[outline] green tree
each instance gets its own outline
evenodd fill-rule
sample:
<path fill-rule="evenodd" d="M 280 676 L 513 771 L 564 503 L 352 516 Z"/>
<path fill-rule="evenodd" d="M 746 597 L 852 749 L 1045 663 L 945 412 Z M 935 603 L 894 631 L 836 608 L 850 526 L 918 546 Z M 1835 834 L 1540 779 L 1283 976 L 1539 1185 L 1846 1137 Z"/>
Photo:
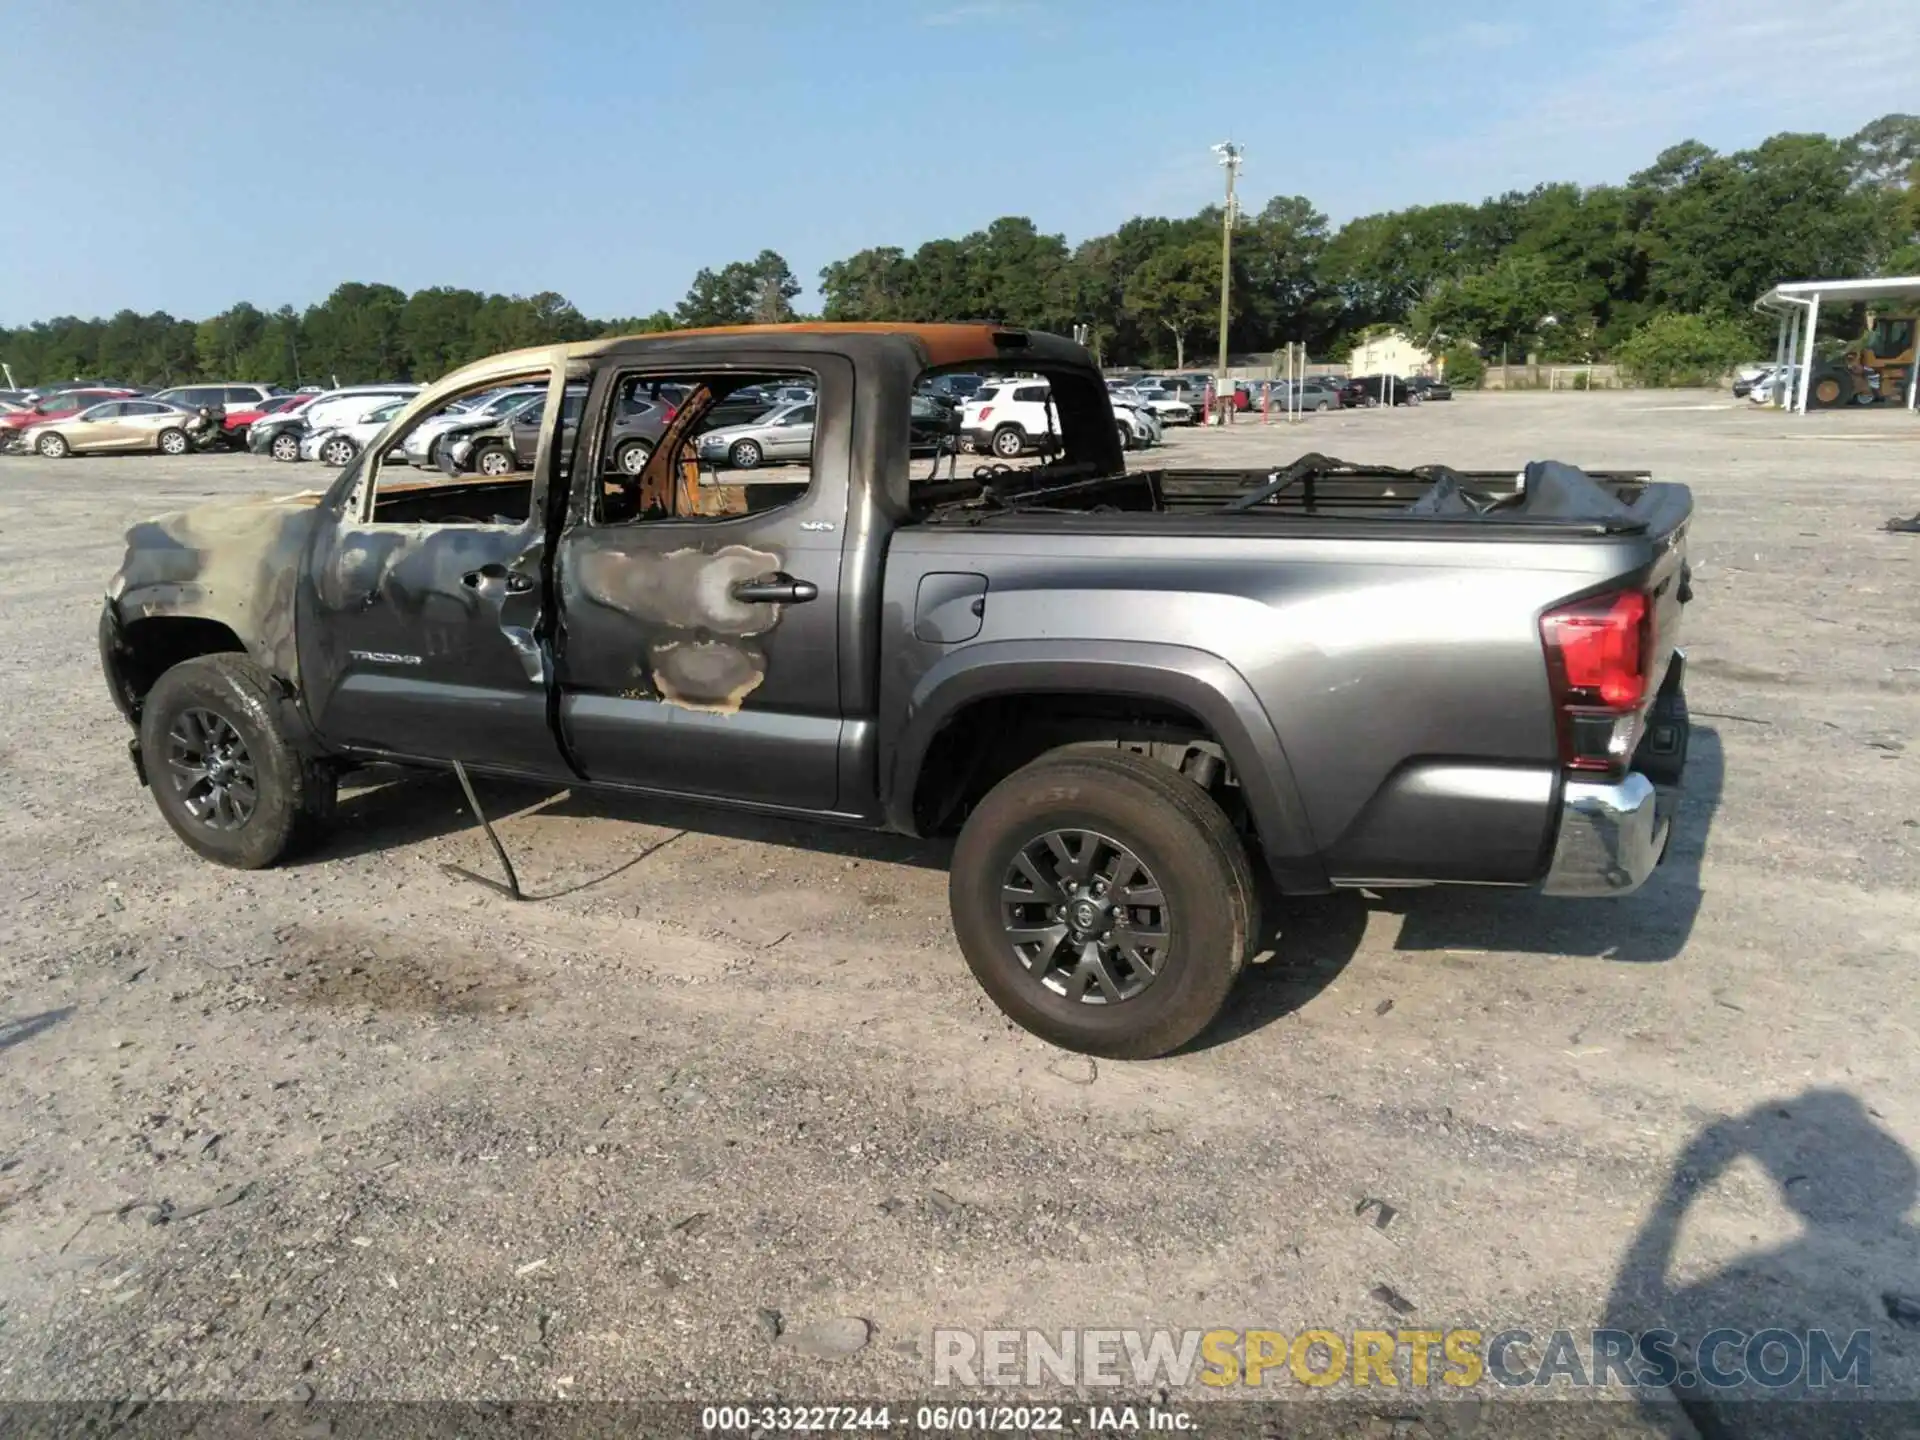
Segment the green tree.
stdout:
<path fill-rule="evenodd" d="M 1149 327 L 1172 340 L 1174 368 L 1184 368 L 1187 343 L 1211 316 L 1217 325 L 1221 257 L 1218 248 L 1205 242 L 1193 242 L 1181 248 L 1156 251 L 1125 285 L 1125 307 L 1143 327 Z"/>
<path fill-rule="evenodd" d="M 315 374 L 329 378 L 337 376 L 342 384 L 408 378 L 410 370 L 400 322 L 408 296 L 391 285 L 350 282 L 338 286 L 323 303 L 307 310 L 302 327 L 307 337 L 307 362 Z"/>
<path fill-rule="evenodd" d="M 1618 361 L 1641 383 L 1656 386 L 1700 386 L 1716 384 L 1730 369 L 1751 355 L 1751 341 L 1745 326 L 1724 316 L 1695 314 L 1665 314 L 1654 317 L 1633 333 L 1618 349 Z"/>
<path fill-rule="evenodd" d="M 830 263 L 819 272 L 824 318 L 831 321 L 885 321 L 906 319 L 911 289 L 912 263 L 898 247 L 879 247 L 860 251 L 845 260 Z"/>
<path fill-rule="evenodd" d="M 688 328 L 756 323 L 776 323 L 792 319 L 791 301 L 802 289 L 784 258 L 772 250 L 764 250 L 752 261 L 733 262 L 716 271 L 705 267 L 697 273 L 687 295 L 675 312 L 680 325 Z"/>

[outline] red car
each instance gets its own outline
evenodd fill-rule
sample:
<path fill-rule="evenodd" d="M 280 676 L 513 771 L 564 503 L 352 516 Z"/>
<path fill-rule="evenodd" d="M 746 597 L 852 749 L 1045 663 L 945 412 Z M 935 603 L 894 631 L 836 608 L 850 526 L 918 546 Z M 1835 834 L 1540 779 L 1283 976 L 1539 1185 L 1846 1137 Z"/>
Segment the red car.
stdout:
<path fill-rule="evenodd" d="M 26 429 L 54 420 L 64 419 L 103 401 L 128 398 L 136 392 L 126 390 L 101 388 L 57 392 L 49 395 L 28 408 L 0 416 L 0 447 L 11 445 Z"/>
<path fill-rule="evenodd" d="M 223 426 L 225 438 L 236 446 L 245 447 L 249 426 L 268 415 L 287 415 L 296 413 L 317 397 L 312 392 L 274 397 L 255 407 L 241 408 L 226 411 Z"/>

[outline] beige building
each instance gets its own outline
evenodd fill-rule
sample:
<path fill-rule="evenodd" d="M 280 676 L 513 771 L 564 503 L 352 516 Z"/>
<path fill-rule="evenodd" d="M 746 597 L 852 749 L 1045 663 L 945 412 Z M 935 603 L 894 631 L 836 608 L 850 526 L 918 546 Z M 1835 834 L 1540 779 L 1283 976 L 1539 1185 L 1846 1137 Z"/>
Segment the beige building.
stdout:
<path fill-rule="evenodd" d="M 1350 373 L 1354 375 L 1387 374 L 1404 377 L 1435 373 L 1435 357 L 1402 334 L 1396 332 L 1372 337 L 1357 344 L 1351 352 Z"/>

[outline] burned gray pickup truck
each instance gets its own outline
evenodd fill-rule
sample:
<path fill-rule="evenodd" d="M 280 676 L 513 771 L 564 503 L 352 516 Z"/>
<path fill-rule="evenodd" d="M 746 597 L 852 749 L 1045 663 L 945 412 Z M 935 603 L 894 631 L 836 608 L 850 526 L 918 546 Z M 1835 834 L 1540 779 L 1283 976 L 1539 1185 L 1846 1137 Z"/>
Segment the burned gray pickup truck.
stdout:
<path fill-rule="evenodd" d="M 1105 1056 L 1152 1057 L 1192 1040 L 1221 1009 L 1260 931 L 1261 895 L 1457 882 L 1615 896 L 1641 885 L 1661 858 L 1688 734 L 1676 633 L 1687 592 L 1685 487 L 1543 464 L 1501 475 L 1357 467 L 1311 455 L 1272 471 L 1127 471 L 1100 374 L 1080 347 L 1049 335 L 975 325 L 769 327 L 653 335 L 505 355 L 455 373 L 412 402 L 321 496 L 210 506 L 135 526 L 99 626 L 111 695 L 135 729 L 134 766 L 179 837 L 205 857 L 237 867 L 267 867 L 325 827 L 340 772 L 376 759 L 634 791 L 912 834 L 956 833 L 949 892 L 958 943 L 983 987 L 1014 1020 L 1058 1044 Z M 1058 424 L 1057 448 L 1025 470 L 913 459 L 909 423 L 917 384 L 942 372 L 1044 375 Z M 431 477 L 382 461 L 455 397 L 512 383 L 549 387 L 532 468 L 503 477 Z M 748 385 L 805 374 L 818 396 L 811 453 L 744 473 L 703 467 L 696 442 L 702 415 Z M 606 464 L 617 396 L 638 379 L 685 387 L 687 398 L 637 474 Z M 577 426 L 558 427 L 568 389 L 582 395 Z"/>

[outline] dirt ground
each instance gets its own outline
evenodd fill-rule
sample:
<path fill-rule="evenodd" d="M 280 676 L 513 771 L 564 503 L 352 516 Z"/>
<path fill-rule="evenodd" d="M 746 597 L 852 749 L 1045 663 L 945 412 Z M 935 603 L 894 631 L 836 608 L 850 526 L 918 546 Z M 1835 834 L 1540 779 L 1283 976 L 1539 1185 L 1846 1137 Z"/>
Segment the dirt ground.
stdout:
<path fill-rule="evenodd" d="M 482 793 L 539 904 L 515 905 L 442 869 L 493 866 L 450 778 L 371 777 L 344 796 L 339 834 L 312 860 L 259 875 L 217 870 L 177 843 L 134 778 L 94 652 L 99 600 L 129 522 L 203 499 L 320 486 L 332 472 L 235 456 L 0 461 L 0 595 L 7 623 L 0 777 L 0 1399 L 816 1398 L 927 1395 L 934 1328 L 1521 1326 L 1532 1332 L 1710 1313 L 1740 1324 L 1872 1329 L 1875 1393 L 1920 1396 L 1920 1339 L 1889 1296 L 1920 1297 L 1914 1206 L 1920 1186 L 1920 739 L 1920 538 L 1875 528 L 1920 507 L 1920 425 L 1903 413 L 1761 414 L 1708 394 L 1501 395 L 1171 436 L 1169 463 L 1266 464 L 1312 449 L 1352 459 L 1505 468 L 1536 458 L 1649 470 L 1694 487 L 1690 785 L 1668 862 L 1641 894 L 1619 901 L 1551 901 L 1528 893 L 1436 891 L 1295 901 L 1217 1030 L 1174 1059 L 1093 1065 L 1013 1030 L 979 993 L 948 933 L 941 847 L 601 796 L 488 785 Z M 793 1339 L 847 1317 L 870 1327 L 857 1353 L 823 1360 Z"/>

